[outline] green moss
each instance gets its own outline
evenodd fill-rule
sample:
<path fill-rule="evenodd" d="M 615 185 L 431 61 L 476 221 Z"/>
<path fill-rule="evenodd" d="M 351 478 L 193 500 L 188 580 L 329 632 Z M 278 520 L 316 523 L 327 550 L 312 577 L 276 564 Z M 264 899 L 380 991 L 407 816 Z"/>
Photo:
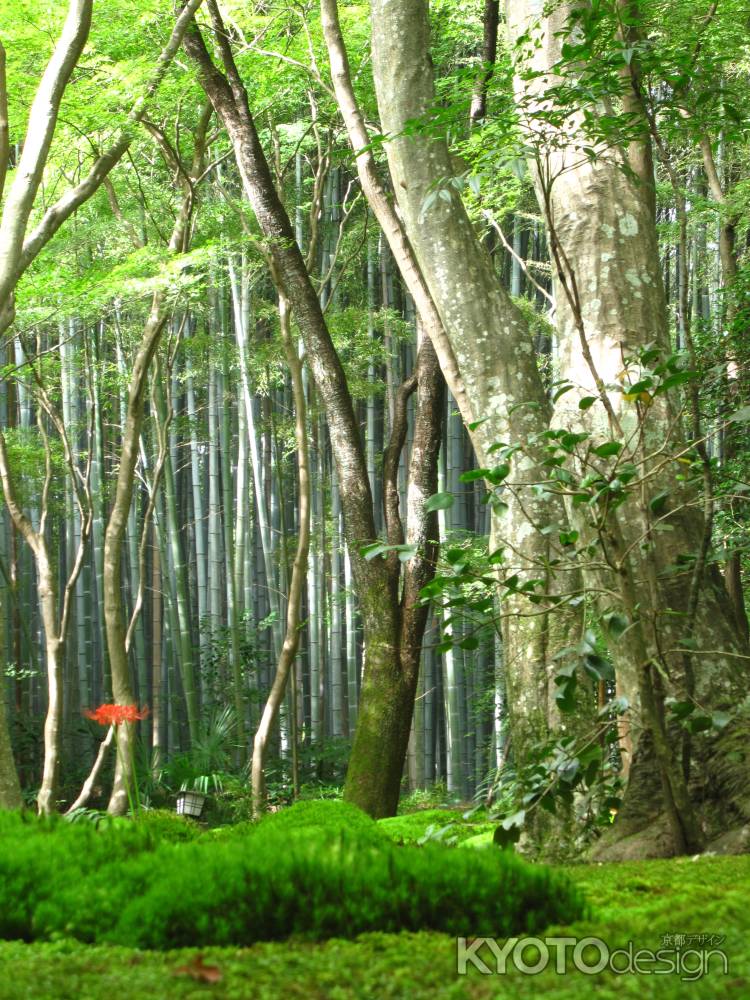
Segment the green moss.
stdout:
<path fill-rule="evenodd" d="M 541 997 L 570 1000 L 744 1000 L 750 996 L 750 857 L 688 859 L 576 867 L 564 869 L 586 892 L 593 905 L 590 918 L 546 931 L 580 937 L 601 936 L 612 948 L 631 940 L 644 949 L 659 947 L 662 934 L 678 932 L 725 934 L 723 946 L 729 957 L 729 976 L 713 974 L 689 984 L 672 977 L 559 974 L 552 969 L 533 977 L 511 971 L 505 976 L 485 976 L 473 969 L 467 977 L 456 976 L 455 941 L 446 935 L 433 933 L 365 934 L 353 942 L 335 939 L 320 943 L 287 942 L 258 944 L 246 949 L 210 948 L 157 953 L 63 942 L 30 945 L 0 941 L 0 1000 L 109 1000 L 113 995 L 135 1000 L 212 997 L 221 1000 L 275 1000 L 279 997 L 318 1000 L 528 1000 Z M 201 954 L 203 965 L 218 968 L 222 980 L 211 985 L 179 972 L 187 966 L 199 975 L 196 955 Z"/>
<path fill-rule="evenodd" d="M 455 934 L 532 932 L 583 912 L 582 899 L 565 878 L 506 853 L 457 851 L 444 845 L 395 846 L 375 823 L 349 804 L 306 802 L 218 841 L 203 837 L 192 842 L 158 841 L 157 826 L 134 824 L 99 830 L 87 826 L 4 817 L 0 822 L 0 937 L 43 940 L 65 935 L 82 941 L 164 949 L 192 945 L 241 945 L 296 936 L 319 940 L 331 937 L 352 937 L 362 932 L 433 929 Z"/>
<path fill-rule="evenodd" d="M 494 847 L 493 836 L 495 830 L 489 830 L 484 832 L 470 836 L 461 842 L 459 846 L 466 848 L 483 848 Z"/>
<path fill-rule="evenodd" d="M 430 838 L 436 838 L 452 844 L 459 844 L 482 833 L 493 832 L 497 824 L 464 819 L 464 809 L 425 809 L 406 814 L 379 820 L 378 825 L 390 838 L 398 843 L 407 844 L 416 843 L 429 834 Z"/>

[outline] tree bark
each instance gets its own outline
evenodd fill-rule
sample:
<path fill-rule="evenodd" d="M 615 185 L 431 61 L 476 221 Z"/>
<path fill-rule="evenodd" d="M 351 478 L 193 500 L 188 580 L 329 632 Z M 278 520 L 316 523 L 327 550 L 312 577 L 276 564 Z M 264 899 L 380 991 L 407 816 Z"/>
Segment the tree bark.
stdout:
<path fill-rule="evenodd" d="M 20 809 L 23 804 L 21 789 L 11 743 L 8 721 L 6 701 L 6 693 L 7 683 L 4 676 L 0 676 L 0 809 Z M 8 609 L 2 608 L 1 614 L 6 614 Z"/>
<path fill-rule="evenodd" d="M 549 427 L 550 407 L 535 361 L 532 337 L 523 316 L 502 287 L 487 252 L 478 239 L 458 194 L 452 190 L 448 199 L 434 196 L 434 189 L 454 174 L 446 142 L 408 128 L 408 123 L 429 114 L 435 99 L 427 0 L 374 0 L 372 7 L 372 49 L 374 78 L 383 132 L 392 137 L 385 147 L 396 197 L 407 234 L 457 361 L 464 391 L 481 422 L 472 432 L 479 463 L 490 464 L 493 445 L 500 441 L 521 448 L 509 460 L 507 514 L 492 519 L 492 548 L 505 547 L 504 576 L 518 575 L 521 580 L 547 578 L 551 536 L 539 529 L 566 522 L 565 511 L 555 498 L 541 499 L 531 487 L 547 478 L 541 445 L 533 443 Z M 555 619 L 542 614 L 523 597 L 512 597 L 503 604 L 503 640 L 514 752 L 520 762 L 530 744 L 547 735 L 550 710 L 548 687 L 556 650 L 569 643 Z"/>
<path fill-rule="evenodd" d="M 667 357 L 671 351 L 649 180 L 624 169 L 626 152 L 598 141 L 594 159 L 581 155 L 580 146 L 588 142 L 581 109 L 566 118 L 564 129 L 542 118 L 556 75 L 565 36 L 571 29 L 571 4 L 561 4 L 546 18 L 532 2 L 507 2 L 507 21 L 511 40 L 527 39 L 515 54 L 520 69 L 516 84 L 532 129 L 544 122 L 545 142 L 538 145 L 532 165 L 538 200 L 547 222 L 554 262 L 561 370 L 574 387 L 556 406 L 555 423 L 570 430 L 590 433 L 594 444 L 614 438 L 625 445 L 623 453 L 637 465 L 643 484 L 616 512 L 614 532 L 622 538 L 621 556 L 614 561 L 639 597 L 630 612 L 635 630 L 644 632 L 640 654 L 635 643 L 618 643 L 613 649 L 619 687 L 642 716 L 642 727 L 634 732 L 636 748 L 634 767 L 613 839 L 648 827 L 643 816 L 677 809 L 684 837 L 674 825 L 658 848 L 633 839 L 626 850 L 692 851 L 703 838 L 722 832 L 722 824 L 748 814 L 745 800 L 735 792 L 731 807 L 718 822 L 703 809 L 703 830 L 689 814 L 728 786 L 739 788 L 747 781 L 747 763 L 737 761 L 728 749 L 747 729 L 747 720 L 737 719 L 720 735 L 692 740 L 691 759 L 682 759 L 680 768 L 691 777 L 688 801 L 680 787 L 679 733 L 664 730 L 664 700 L 669 694 L 717 709 L 739 704 L 747 687 L 746 649 L 737 631 L 727 595 L 718 574 L 704 565 L 706 530 L 695 493 L 675 482 L 672 464 L 662 459 L 686 446 L 681 431 L 680 401 L 671 390 L 642 404 L 611 388 L 625 377 L 624 366 L 648 345 L 655 345 Z M 639 753 L 655 761 L 664 792 L 655 794 L 642 783 L 649 768 L 635 766 Z M 669 496 L 662 519 L 669 531 L 655 530 L 650 504 L 662 490 Z M 604 583 L 627 603 L 621 577 L 604 574 Z M 684 553 L 697 556 L 692 568 L 678 575 L 671 571 Z M 681 648 L 687 638 L 713 655 L 696 657 Z M 580 506 L 574 520 L 585 538 L 591 533 Z M 585 395 L 598 400 L 586 410 L 578 406 Z M 594 573 L 591 586 L 602 580 Z"/>
<path fill-rule="evenodd" d="M 368 746 L 376 736 L 377 757 L 370 762 L 366 782 L 362 781 L 356 766 L 347 781 L 347 797 L 377 817 L 395 812 L 406 745 L 399 737 L 405 707 L 402 693 L 409 688 L 400 677 L 398 654 L 399 613 L 391 574 L 383 559 L 365 560 L 361 549 L 376 537 L 369 477 L 358 426 L 342 365 L 333 345 L 315 289 L 312 284 L 286 210 L 280 200 L 249 107 L 247 93 L 236 67 L 216 3 L 209 2 L 215 38 L 227 76 L 215 68 L 196 25 L 185 37 L 185 49 L 198 68 L 200 82 L 224 124 L 231 140 L 244 189 L 262 232 L 275 280 L 290 304 L 301 333 L 312 374 L 325 409 L 341 494 L 346 538 L 361 608 L 364 633 L 364 677 L 358 726 L 352 760 L 362 760 L 357 748 L 360 730 Z"/>
<path fill-rule="evenodd" d="M 441 436 L 445 386 L 432 342 L 425 336 L 421 343 L 416 373 L 399 388 L 396 400 L 394 425 L 384 457 L 384 511 L 388 544 L 414 546 L 414 553 L 403 568 L 399 598 L 400 562 L 394 551 L 384 560 L 388 575 L 378 615 L 372 615 L 376 608 L 363 606 L 363 614 L 370 614 L 369 627 L 382 643 L 392 645 L 397 659 L 391 671 L 364 671 L 357 723 L 343 796 L 376 817 L 396 814 L 402 773 L 409 739 L 423 638 L 430 606 L 421 602 L 420 591 L 434 576 L 438 547 L 437 512 L 425 512 L 426 500 L 437 491 L 437 464 Z M 413 443 L 409 463 L 405 533 L 400 514 L 397 481 L 399 459 L 406 436 L 406 402 L 415 389 L 417 394 Z"/>

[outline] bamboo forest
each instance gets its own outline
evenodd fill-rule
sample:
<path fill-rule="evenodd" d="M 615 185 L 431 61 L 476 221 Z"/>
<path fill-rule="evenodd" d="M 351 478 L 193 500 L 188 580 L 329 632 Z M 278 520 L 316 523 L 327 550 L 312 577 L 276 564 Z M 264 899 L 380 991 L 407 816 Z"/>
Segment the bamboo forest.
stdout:
<path fill-rule="evenodd" d="M 750 650 L 747 606 L 750 564 L 750 8 L 737 0 L 136 0 L 3 0 L 0 9 L 0 948 L 0 1000 L 125 997 L 327 998 L 750 997 Z"/>

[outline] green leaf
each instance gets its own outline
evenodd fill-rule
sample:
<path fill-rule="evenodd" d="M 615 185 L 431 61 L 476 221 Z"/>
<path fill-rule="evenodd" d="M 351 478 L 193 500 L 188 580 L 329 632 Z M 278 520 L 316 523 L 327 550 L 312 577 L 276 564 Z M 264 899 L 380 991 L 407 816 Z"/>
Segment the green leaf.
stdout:
<path fill-rule="evenodd" d="M 594 680 L 599 681 L 614 680 L 614 671 L 612 665 L 603 657 L 596 653 L 588 653 L 583 658 L 583 665 L 585 670 Z"/>
<path fill-rule="evenodd" d="M 491 509 L 496 516 L 503 516 L 509 510 L 509 506 L 506 502 L 495 496 L 491 496 L 489 502 Z"/>
<path fill-rule="evenodd" d="M 681 371 L 668 376 L 660 385 L 657 391 L 662 392 L 691 381 L 697 377 L 698 372 L 692 371 Z"/>
<path fill-rule="evenodd" d="M 669 711 L 678 719 L 684 719 L 695 711 L 695 703 L 686 701 L 677 701 L 673 699 L 666 699 L 665 704 Z"/>
<path fill-rule="evenodd" d="M 567 383 L 562 386 L 555 391 L 552 398 L 553 403 L 558 401 L 561 396 L 576 387 L 572 383 Z"/>
<path fill-rule="evenodd" d="M 484 478 L 487 474 L 489 470 L 484 468 L 480 468 L 478 469 L 470 470 L 461 474 L 459 477 L 460 482 L 469 483 Z"/>
<path fill-rule="evenodd" d="M 445 492 L 439 492 L 428 498 L 424 506 L 424 511 L 427 513 L 451 508 L 454 503 L 454 497 L 451 493 Z"/>
<path fill-rule="evenodd" d="M 376 542 L 364 546 L 360 549 L 360 553 L 368 562 L 377 556 L 382 554 L 389 550 L 389 546 L 385 543 L 381 542 Z"/>
<path fill-rule="evenodd" d="M 485 470 L 485 476 L 488 481 L 494 485 L 499 485 L 507 477 L 510 472 L 510 465 L 506 463 L 503 463 L 490 470 Z"/>
<path fill-rule="evenodd" d="M 588 410 L 597 401 L 598 397 L 594 396 L 586 396 L 580 400 L 578 405 L 580 410 Z"/>
<path fill-rule="evenodd" d="M 561 712 L 568 714 L 573 712 L 576 707 L 575 693 L 577 688 L 577 681 L 574 673 L 565 683 L 560 685 L 555 695 L 556 703 Z"/>
<path fill-rule="evenodd" d="M 662 491 L 652 498 L 649 504 L 650 511 L 655 514 L 660 514 L 664 509 L 670 494 L 668 491 Z"/>
<path fill-rule="evenodd" d="M 565 432 L 560 439 L 560 444 L 565 450 L 571 453 L 576 444 L 586 440 L 590 435 L 584 432 L 576 433 Z"/>
<path fill-rule="evenodd" d="M 725 728 L 730 722 L 732 717 L 731 717 L 730 713 L 723 711 L 715 711 L 712 715 L 712 727 L 720 731 Z"/>
<path fill-rule="evenodd" d="M 513 827 L 507 830 L 502 826 L 498 826 L 493 835 L 493 842 L 502 849 L 506 849 L 511 847 L 520 840 L 521 831 L 520 827 Z"/>
<path fill-rule="evenodd" d="M 394 547 L 398 554 L 398 559 L 403 563 L 409 562 L 417 553 L 418 549 L 416 545 L 405 545 L 407 544 Z"/>
<path fill-rule="evenodd" d="M 653 378 L 647 377 L 629 386 L 625 389 L 625 393 L 629 395 L 637 395 L 651 389 L 653 385 Z"/>
<path fill-rule="evenodd" d="M 602 616 L 602 621 L 607 632 L 611 637 L 616 639 L 620 638 L 629 626 L 628 618 L 623 615 L 615 612 L 610 612 Z"/>
<path fill-rule="evenodd" d="M 594 448 L 593 451 L 598 457 L 604 458 L 614 456 L 619 454 L 623 447 L 622 442 L 610 441 L 602 444 Z"/>

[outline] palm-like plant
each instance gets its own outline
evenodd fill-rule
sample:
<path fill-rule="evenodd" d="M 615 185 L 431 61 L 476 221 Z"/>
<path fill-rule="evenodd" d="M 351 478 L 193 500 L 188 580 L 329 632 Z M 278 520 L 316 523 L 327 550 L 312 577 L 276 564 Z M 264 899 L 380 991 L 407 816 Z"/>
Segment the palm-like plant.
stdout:
<path fill-rule="evenodd" d="M 200 727 L 198 737 L 190 749 L 175 755 L 165 764 L 160 773 L 160 783 L 174 791 L 195 791 L 207 795 L 210 791 L 221 792 L 223 788 L 223 778 L 230 767 L 236 729 L 236 715 L 231 705 L 214 711 Z"/>

